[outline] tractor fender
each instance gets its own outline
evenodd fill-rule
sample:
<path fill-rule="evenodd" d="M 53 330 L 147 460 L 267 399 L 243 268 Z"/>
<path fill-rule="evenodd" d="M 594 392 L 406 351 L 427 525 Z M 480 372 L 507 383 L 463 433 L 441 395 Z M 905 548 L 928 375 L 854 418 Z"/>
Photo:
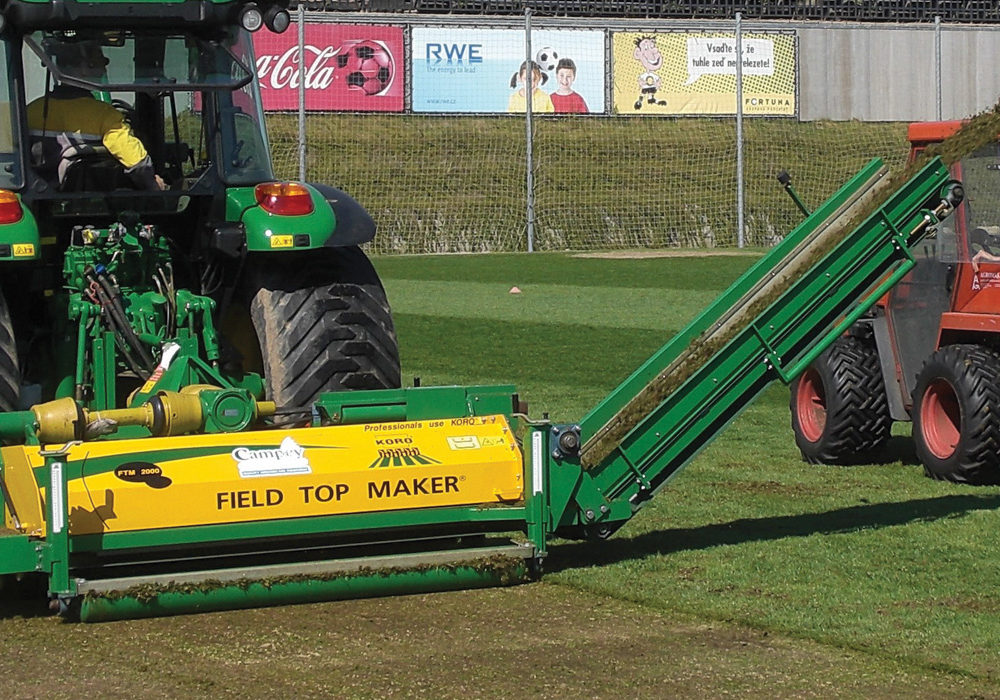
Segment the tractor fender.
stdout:
<path fill-rule="evenodd" d="M 0 262 L 13 261 L 25 261 L 38 260 L 40 256 L 40 234 L 38 226 L 33 214 L 29 208 L 25 206 L 20 196 L 15 194 L 16 201 L 10 201 L 4 202 L 4 213 L 7 219 L 6 223 L 0 223 Z"/>
<path fill-rule="evenodd" d="M 325 198 L 333 210 L 336 224 L 332 234 L 325 243 L 325 247 L 337 247 L 356 246 L 371 241 L 375 236 L 377 225 L 365 208 L 350 195 L 343 191 L 328 185 L 308 183 Z"/>
<path fill-rule="evenodd" d="M 253 188 L 230 188 L 227 192 L 227 220 L 243 223 L 246 239 L 246 250 L 254 252 L 286 252 L 324 248 L 340 248 L 360 245 L 374 239 L 376 225 L 372 218 L 360 204 L 345 192 L 326 185 L 307 184 L 313 203 L 313 212 L 300 215 L 281 215 L 267 212 L 254 201 Z"/>

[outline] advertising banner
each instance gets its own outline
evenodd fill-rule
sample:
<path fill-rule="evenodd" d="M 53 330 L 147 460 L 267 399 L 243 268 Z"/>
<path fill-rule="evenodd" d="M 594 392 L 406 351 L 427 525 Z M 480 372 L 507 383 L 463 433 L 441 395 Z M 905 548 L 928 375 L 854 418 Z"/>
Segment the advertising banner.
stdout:
<path fill-rule="evenodd" d="M 311 111 L 360 111 L 401 112 L 404 107 L 404 57 L 402 28 L 390 26 L 315 24 L 305 25 L 305 109 Z M 278 35 L 263 29 L 253 35 L 264 110 L 270 111 L 297 110 L 299 96 L 299 57 L 297 32 L 292 29 Z"/>
<path fill-rule="evenodd" d="M 621 115 L 736 115 L 736 41 L 733 33 L 681 32 L 662 32 L 650 33 L 614 32 L 612 36 L 613 111 Z M 747 115 L 793 116 L 797 114 L 796 89 L 797 60 L 795 34 L 780 32 L 742 33 L 743 113 Z"/>
<path fill-rule="evenodd" d="M 526 108 L 525 84 L 526 80 L 524 32 L 520 30 L 455 28 L 416 28 L 412 29 L 412 108 L 414 112 L 463 113 L 491 113 L 524 112 Z M 532 102 L 533 113 L 600 113 L 605 111 L 604 33 L 600 31 L 584 30 L 541 30 L 531 34 L 535 81 Z"/>

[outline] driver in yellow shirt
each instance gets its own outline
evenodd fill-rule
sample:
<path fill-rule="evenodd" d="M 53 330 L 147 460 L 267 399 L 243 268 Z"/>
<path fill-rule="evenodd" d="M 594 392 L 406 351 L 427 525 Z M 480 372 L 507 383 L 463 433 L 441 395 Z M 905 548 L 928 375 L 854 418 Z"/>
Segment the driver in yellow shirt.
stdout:
<path fill-rule="evenodd" d="M 119 111 L 109 104 L 98 100 L 86 89 L 60 84 L 43 96 L 31 102 L 27 108 L 27 121 L 33 137 L 42 141 L 42 163 L 55 168 L 60 184 L 62 183 L 68 166 L 74 157 L 93 151 L 95 147 L 103 146 L 109 154 L 119 161 L 136 188 L 157 191 L 165 188 L 163 180 L 155 174 L 152 162 L 142 142 L 135 136 Z M 108 60 L 95 43 L 82 42 L 64 48 L 56 54 L 58 63 L 69 74 L 88 79 L 98 79 L 103 76 Z"/>

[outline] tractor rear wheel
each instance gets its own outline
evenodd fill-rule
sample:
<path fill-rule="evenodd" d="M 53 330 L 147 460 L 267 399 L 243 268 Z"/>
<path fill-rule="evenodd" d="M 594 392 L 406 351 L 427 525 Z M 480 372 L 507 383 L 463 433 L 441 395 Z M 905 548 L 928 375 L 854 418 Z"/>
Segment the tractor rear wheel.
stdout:
<path fill-rule="evenodd" d="M 10 311 L 4 295 L 0 291 L 0 411 L 4 412 L 17 410 L 19 406 L 20 376 L 18 357 Z"/>
<path fill-rule="evenodd" d="M 921 370 L 913 396 L 913 435 L 917 453 L 928 476 L 935 479 L 971 484 L 1000 484 L 1000 354 L 980 345 L 952 345 L 940 349 L 933 354 Z"/>
<path fill-rule="evenodd" d="M 814 464 L 854 464 L 868 462 L 889 440 L 892 422 L 878 355 L 874 345 L 850 336 L 839 338 L 792 383 L 790 403 L 792 430 L 804 460 Z"/>
<path fill-rule="evenodd" d="M 250 300 L 250 316 L 259 343 L 268 396 L 280 407 L 309 407 L 321 392 L 366 389 L 399 388 L 400 368 L 397 342 L 390 310 L 384 289 L 374 268 L 364 253 L 357 246 L 310 252 L 310 257 L 279 260 L 269 257 L 252 276 L 255 280 Z"/>

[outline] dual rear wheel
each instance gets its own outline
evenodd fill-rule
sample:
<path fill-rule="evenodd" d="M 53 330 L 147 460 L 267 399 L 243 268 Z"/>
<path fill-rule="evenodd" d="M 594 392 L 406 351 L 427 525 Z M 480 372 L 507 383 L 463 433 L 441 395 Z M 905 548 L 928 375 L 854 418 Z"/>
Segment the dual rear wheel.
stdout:
<path fill-rule="evenodd" d="M 937 350 L 922 367 L 913 395 L 912 430 L 916 453 L 928 477 L 960 483 L 977 484 L 1000 484 L 1000 353 L 978 345 L 950 345 Z M 891 421 L 878 356 L 873 344 L 847 336 L 838 340 L 792 384 L 790 405 L 796 442 L 806 462 L 824 464 L 856 464 L 874 461 L 890 436 Z"/>

